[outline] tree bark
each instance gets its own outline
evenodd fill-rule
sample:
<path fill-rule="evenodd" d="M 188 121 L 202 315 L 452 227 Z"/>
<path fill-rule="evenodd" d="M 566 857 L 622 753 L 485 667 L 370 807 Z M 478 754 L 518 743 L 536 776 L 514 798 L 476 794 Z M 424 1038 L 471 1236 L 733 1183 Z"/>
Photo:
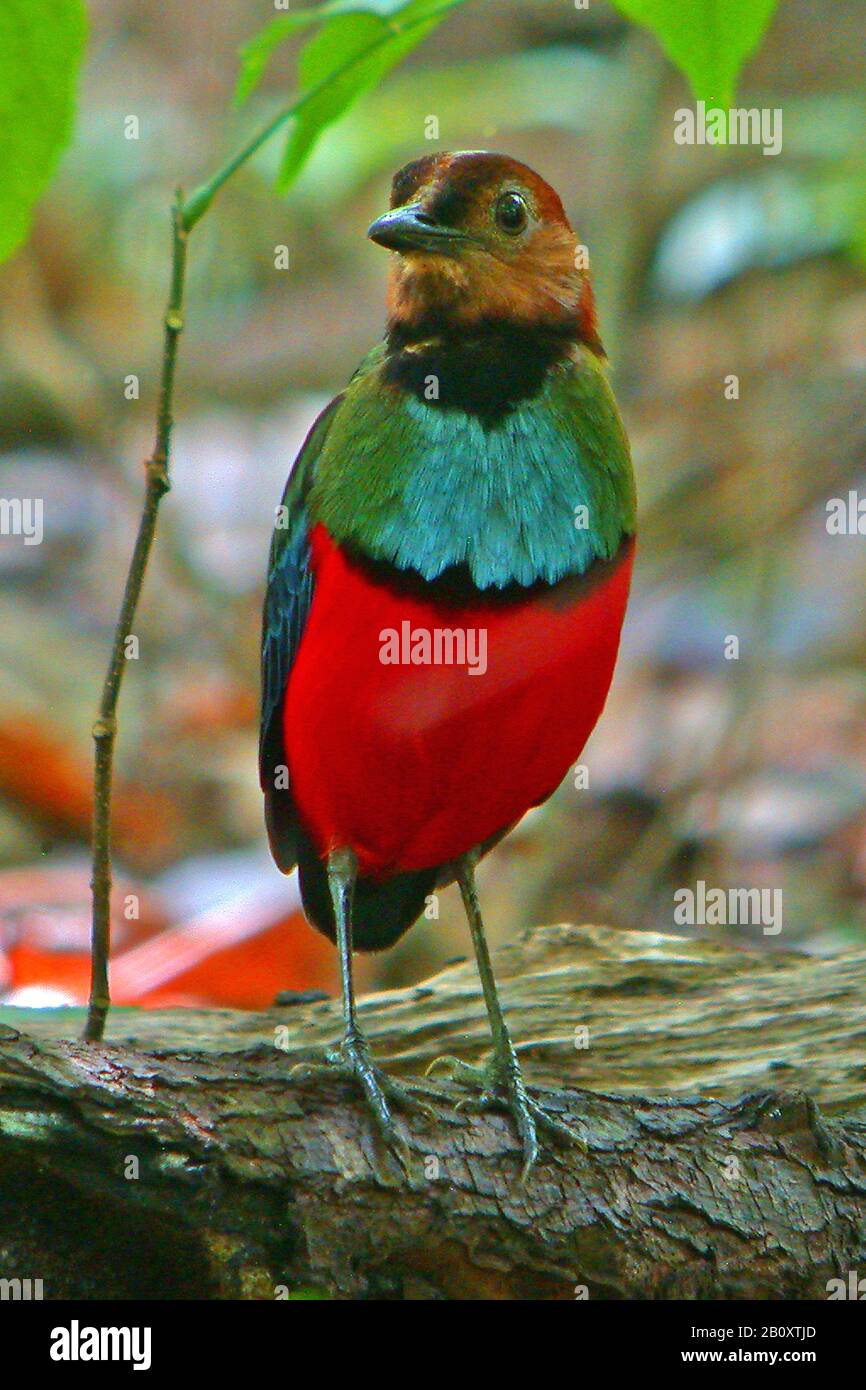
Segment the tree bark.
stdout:
<path fill-rule="evenodd" d="M 528 1079 L 580 1137 L 574 1146 L 546 1146 L 525 1188 L 516 1134 L 507 1116 L 456 1109 L 466 1090 L 447 1082 L 432 1115 L 409 1113 L 402 1120 L 413 1154 L 409 1179 L 380 1147 L 351 1084 L 338 1078 L 288 1077 L 289 1069 L 339 1036 L 339 1011 L 333 1002 L 286 1002 L 261 1015 L 212 1010 L 115 1011 L 102 1046 L 74 1041 L 81 1012 L 0 1009 L 0 1278 L 42 1278 L 45 1297 L 276 1297 L 283 1296 L 473 1298 L 827 1298 L 826 1285 L 866 1260 L 866 1110 L 862 1109 L 866 1060 L 862 1014 L 866 951 L 851 951 L 829 960 L 746 950 L 653 934 L 560 926 L 539 930 L 494 956 L 503 1001 Z M 484 1009 L 473 965 L 453 966 L 424 984 L 362 999 L 359 1013 L 376 1055 L 393 1075 L 418 1075 L 440 1053 L 477 1062 L 489 1047 Z"/>

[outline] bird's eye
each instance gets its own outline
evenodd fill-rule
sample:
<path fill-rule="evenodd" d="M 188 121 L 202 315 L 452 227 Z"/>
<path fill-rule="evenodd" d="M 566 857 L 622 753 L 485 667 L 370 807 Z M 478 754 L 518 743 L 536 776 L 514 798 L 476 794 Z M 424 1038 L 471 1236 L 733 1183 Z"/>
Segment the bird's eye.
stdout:
<path fill-rule="evenodd" d="M 512 235 L 518 234 L 525 229 L 528 219 L 528 213 L 526 203 L 520 195 L 514 192 L 506 192 L 500 196 L 495 205 L 495 218 L 498 226 L 506 232 Z"/>

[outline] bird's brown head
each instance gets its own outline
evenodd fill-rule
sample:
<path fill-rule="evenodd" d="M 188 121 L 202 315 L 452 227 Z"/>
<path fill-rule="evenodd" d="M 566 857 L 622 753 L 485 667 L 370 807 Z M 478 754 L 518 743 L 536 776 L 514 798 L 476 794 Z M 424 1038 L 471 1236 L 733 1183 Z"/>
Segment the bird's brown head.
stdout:
<path fill-rule="evenodd" d="M 397 253 L 391 272 L 388 297 L 389 328 L 405 339 L 451 330 L 469 332 L 489 322 L 566 332 L 600 352 L 593 299 L 581 249 L 556 192 L 529 167 L 504 155 L 472 152 L 430 154 L 403 167 L 393 179 L 390 211 L 371 225 L 368 234 L 375 242 Z"/>

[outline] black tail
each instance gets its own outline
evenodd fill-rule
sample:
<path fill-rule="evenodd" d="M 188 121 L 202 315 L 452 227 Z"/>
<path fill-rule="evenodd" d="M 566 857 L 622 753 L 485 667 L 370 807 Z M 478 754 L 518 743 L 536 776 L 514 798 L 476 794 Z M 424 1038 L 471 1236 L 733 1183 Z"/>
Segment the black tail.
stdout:
<path fill-rule="evenodd" d="M 353 914 L 353 947 L 358 950 L 375 951 L 389 948 L 414 923 L 424 908 L 427 897 L 436 887 L 440 869 L 434 868 L 401 873 L 382 881 L 359 877 L 356 883 Z M 304 833 L 299 831 L 297 843 L 299 879 L 303 904 L 308 920 L 331 940 L 335 940 L 336 930 L 325 865 Z"/>

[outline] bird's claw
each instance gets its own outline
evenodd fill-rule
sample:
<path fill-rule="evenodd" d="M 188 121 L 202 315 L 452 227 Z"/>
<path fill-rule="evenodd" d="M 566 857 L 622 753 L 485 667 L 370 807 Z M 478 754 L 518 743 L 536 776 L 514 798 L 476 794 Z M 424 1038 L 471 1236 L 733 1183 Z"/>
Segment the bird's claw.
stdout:
<path fill-rule="evenodd" d="M 395 1123 L 388 1099 L 397 1104 L 397 1085 L 374 1065 L 365 1041 L 359 1035 L 347 1035 L 338 1045 L 327 1050 L 323 1062 L 300 1063 L 291 1068 L 289 1075 L 310 1078 L 320 1075 L 337 1075 L 356 1082 L 360 1088 L 379 1134 L 404 1171 L 408 1173 L 409 1159 L 409 1147 L 406 1139 Z"/>
<path fill-rule="evenodd" d="M 480 1088 L 478 1095 L 468 1096 L 457 1102 L 457 1109 L 483 1111 L 507 1109 L 514 1121 L 523 1151 L 522 1182 L 526 1183 L 539 1155 L 538 1131 L 558 1140 L 585 1148 L 583 1141 L 571 1128 L 549 1112 L 547 1108 L 528 1093 L 513 1047 L 509 1046 L 502 1056 L 496 1055 L 484 1066 L 473 1065 L 452 1056 L 437 1057 L 427 1070 L 427 1075 L 440 1065 L 455 1082 Z"/>
<path fill-rule="evenodd" d="M 454 1104 L 456 1111 L 472 1107 L 478 1108 L 480 1104 L 495 1103 L 496 1097 L 496 1079 L 489 1068 L 471 1064 L 450 1055 L 443 1055 L 434 1059 L 426 1069 L 425 1076 L 430 1076 L 437 1068 L 441 1068 L 447 1075 L 449 1079 L 459 1084 L 481 1088 L 480 1095 L 463 1097 Z"/>
<path fill-rule="evenodd" d="M 434 1087 L 426 1087 L 419 1083 L 397 1081 L 383 1071 L 373 1062 L 367 1043 L 361 1035 L 356 1033 L 345 1036 L 340 1043 L 326 1051 L 323 1062 L 301 1062 L 291 1068 L 289 1075 L 309 1078 L 318 1075 L 338 1075 L 358 1083 L 374 1119 L 378 1132 L 405 1172 L 409 1176 L 410 1149 L 405 1137 L 395 1123 L 391 1106 L 404 1110 L 420 1112 L 434 1119 L 436 1114 L 429 1100 L 446 1101 L 446 1097 Z"/>

